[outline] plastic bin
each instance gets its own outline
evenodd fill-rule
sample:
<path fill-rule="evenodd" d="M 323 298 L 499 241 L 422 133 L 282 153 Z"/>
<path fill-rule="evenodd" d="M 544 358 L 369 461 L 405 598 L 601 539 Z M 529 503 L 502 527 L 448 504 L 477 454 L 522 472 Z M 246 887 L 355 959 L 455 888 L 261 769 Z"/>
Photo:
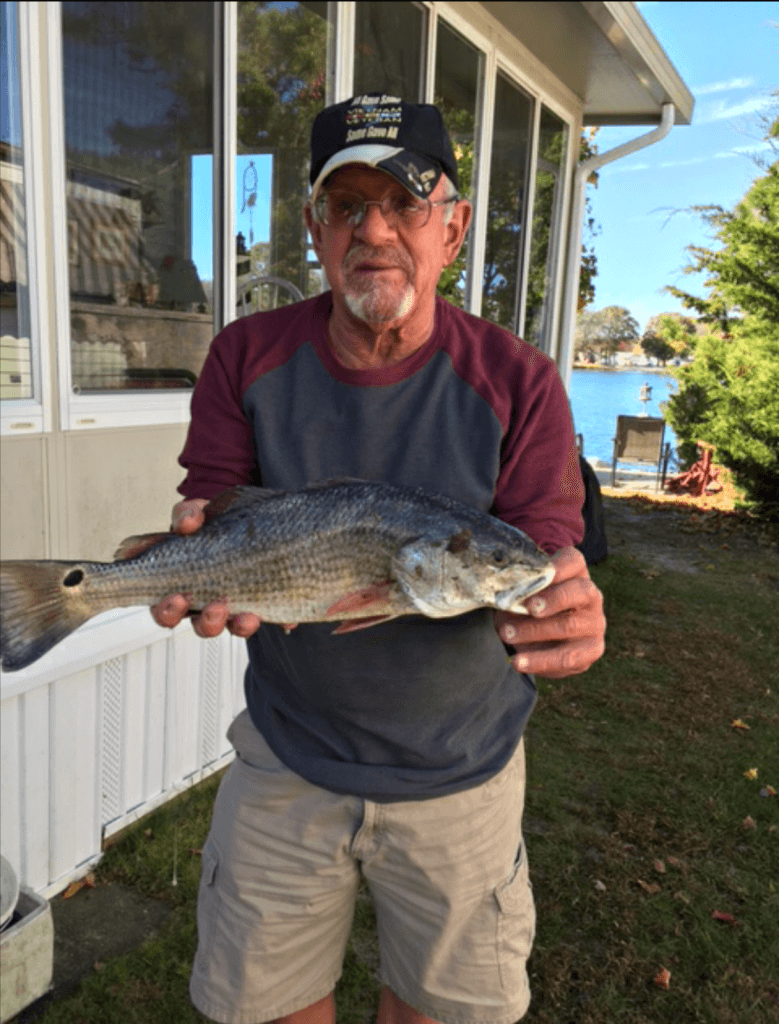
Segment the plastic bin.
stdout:
<path fill-rule="evenodd" d="M 0 1024 L 4 1024 L 26 1007 L 47 992 L 52 985 L 53 965 L 53 923 L 49 902 L 25 886 L 21 886 L 13 918 L 0 935 Z"/>

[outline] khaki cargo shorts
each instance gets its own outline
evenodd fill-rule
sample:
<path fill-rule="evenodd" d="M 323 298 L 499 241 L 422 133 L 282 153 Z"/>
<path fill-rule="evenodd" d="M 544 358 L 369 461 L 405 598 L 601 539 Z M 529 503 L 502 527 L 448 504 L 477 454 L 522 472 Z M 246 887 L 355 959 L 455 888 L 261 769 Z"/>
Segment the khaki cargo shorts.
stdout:
<path fill-rule="evenodd" d="M 361 871 L 370 889 L 377 914 L 382 982 L 414 1009 L 444 1024 L 511 1024 L 525 1013 L 530 999 L 525 965 L 534 937 L 535 914 L 521 829 L 525 779 L 523 743 L 500 774 L 472 790 L 428 800 L 378 803 L 317 788 L 286 768 L 272 752 L 244 710 L 227 733 L 238 755 L 219 787 L 210 834 L 204 847 L 198 911 L 198 946 L 189 990 L 194 1004 L 205 1015 L 224 1024 L 260 1024 L 311 1005 L 330 993 L 340 977 Z"/>

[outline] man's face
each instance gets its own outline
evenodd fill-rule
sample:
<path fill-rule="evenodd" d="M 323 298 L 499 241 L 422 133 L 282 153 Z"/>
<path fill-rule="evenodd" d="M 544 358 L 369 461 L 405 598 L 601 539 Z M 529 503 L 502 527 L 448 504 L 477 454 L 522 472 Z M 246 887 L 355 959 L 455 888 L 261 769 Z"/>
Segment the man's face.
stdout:
<path fill-rule="evenodd" d="M 404 322 L 424 308 L 432 309 L 432 300 L 442 269 L 454 260 L 459 252 L 470 217 L 470 204 L 462 202 L 457 204 L 449 223 L 444 223 L 444 206 L 433 207 L 429 221 L 421 228 L 411 229 L 387 222 L 378 206 L 369 206 L 362 222 L 356 227 L 323 225 L 315 222 L 307 206 L 306 219 L 317 255 L 325 270 L 336 302 L 342 302 L 353 317 L 377 329 Z M 385 172 L 354 163 L 336 171 L 327 182 L 326 189 L 352 192 L 367 200 L 380 200 L 391 194 L 408 194 L 401 184 Z M 434 201 L 444 198 L 444 183 L 440 181 L 430 198 Z"/>

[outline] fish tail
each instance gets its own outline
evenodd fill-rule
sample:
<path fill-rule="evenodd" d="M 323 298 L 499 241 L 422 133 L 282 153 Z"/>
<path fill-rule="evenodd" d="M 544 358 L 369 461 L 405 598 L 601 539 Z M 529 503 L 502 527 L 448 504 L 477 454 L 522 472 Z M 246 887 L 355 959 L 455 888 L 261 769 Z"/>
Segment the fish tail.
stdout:
<path fill-rule="evenodd" d="M 0 564 L 0 648 L 2 668 L 6 671 L 17 671 L 30 665 L 76 629 L 101 609 L 86 599 L 79 585 L 87 575 L 89 563 L 58 561 L 5 561 Z"/>

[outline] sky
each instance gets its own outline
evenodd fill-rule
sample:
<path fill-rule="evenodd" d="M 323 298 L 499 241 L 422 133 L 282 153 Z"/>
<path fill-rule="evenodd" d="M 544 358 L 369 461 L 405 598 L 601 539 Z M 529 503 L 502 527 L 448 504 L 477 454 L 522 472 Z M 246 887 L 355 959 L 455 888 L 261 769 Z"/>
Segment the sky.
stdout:
<path fill-rule="evenodd" d="M 693 205 L 717 204 L 731 209 L 762 173 L 750 157 L 771 155 L 756 121 L 761 113 L 779 109 L 779 98 L 771 98 L 772 91 L 779 90 L 779 2 L 638 2 L 637 7 L 696 101 L 691 126 L 675 125 L 664 140 L 602 168 L 597 189 L 591 190 L 593 214 L 602 231 L 595 240 L 598 267 L 592 311 L 611 305 L 627 306 L 642 332 L 649 317 L 659 312 L 684 311 L 679 301 L 661 290 L 671 284 L 695 294 L 705 294 L 700 275 L 683 275 L 680 270 L 687 262 L 686 245 L 695 244 L 716 247 L 716 242 L 696 217 L 684 210 Z M 600 154 L 646 132 L 647 127 L 601 128 L 595 138 Z"/>

